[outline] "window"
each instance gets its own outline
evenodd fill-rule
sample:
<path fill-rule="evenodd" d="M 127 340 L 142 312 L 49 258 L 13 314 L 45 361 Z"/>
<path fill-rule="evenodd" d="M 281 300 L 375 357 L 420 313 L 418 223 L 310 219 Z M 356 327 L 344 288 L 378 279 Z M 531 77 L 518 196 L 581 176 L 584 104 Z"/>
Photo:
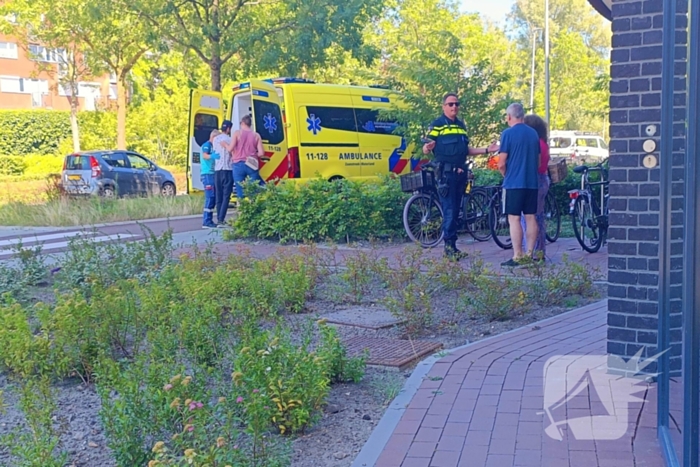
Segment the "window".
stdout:
<path fill-rule="evenodd" d="M 313 115 L 321 129 L 325 128 L 337 130 L 357 132 L 357 128 L 355 120 L 355 114 L 352 108 L 331 107 L 309 106 L 306 109 L 309 116 Z"/>
<path fill-rule="evenodd" d="M 15 59 L 19 58 L 18 57 L 17 43 L 8 42 L 0 42 L 0 58 Z"/>
<path fill-rule="evenodd" d="M 139 170 L 148 170 L 151 165 L 147 160 L 140 156 L 132 153 L 128 153 L 127 157 L 128 157 L 131 168 Z"/>
<path fill-rule="evenodd" d="M 281 112 L 279 105 L 270 102 L 253 99 L 253 106 L 255 118 L 254 127 L 255 131 L 261 135 L 263 142 L 273 145 L 281 143 L 284 139 L 284 133 L 283 122 Z"/>
<path fill-rule="evenodd" d="M 60 48 L 58 49 L 50 49 L 43 46 L 34 44 L 29 44 L 29 54 L 32 60 L 46 62 L 54 63 L 58 63 L 65 60 L 65 50 Z"/>
<path fill-rule="evenodd" d="M 608 148 L 608 146 L 604 139 L 600 139 L 599 142 L 601 148 L 607 150 Z"/>
<path fill-rule="evenodd" d="M 104 154 L 102 157 L 105 162 L 109 165 L 113 167 L 120 168 L 124 168 L 127 166 L 125 157 L 124 153 L 118 153 Z"/>
<path fill-rule="evenodd" d="M 71 155 L 66 157 L 66 170 L 91 170 L 90 161 L 91 156 L 87 155 Z"/>
<path fill-rule="evenodd" d="M 571 138 L 563 137 L 555 137 L 550 139 L 550 147 L 553 148 L 566 148 L 570 147 L 572 143 L 572 139 Z"/>
<path fill-rule="evenodd" d="M 47 80 L 41 80 L 31 79 L 9 76 L 2 76 L 0 79 L 0 91 L 10 93 L 48 94 L 49 88 Z"/>
<path fill-rule="evenodd" d="M 195 140 L 200 147 L 210 139 L 211 133 L 214 130 L 219 128 L 218 116 L 208 114 L 198 113 L 195 117 L 194 134 Z"/>
<path fill-rule="evenodd" d="M 384 134 L 393 135 L 395 130 L 398 126 L 397 122 L 391 121 L 387 121 L 383 119 L 380 120 L 379 111 L 367 109 L 355 109 L 355 115 L 356 115 L 358 131 L 362 133 Z"/>
<path fill-rule="evenodd" d="M 577 141 L 577 146 L 582 147 L 589 147 L 596 148 L 598 147 L 597 140 L 594 138 L 579 138 Z"/>

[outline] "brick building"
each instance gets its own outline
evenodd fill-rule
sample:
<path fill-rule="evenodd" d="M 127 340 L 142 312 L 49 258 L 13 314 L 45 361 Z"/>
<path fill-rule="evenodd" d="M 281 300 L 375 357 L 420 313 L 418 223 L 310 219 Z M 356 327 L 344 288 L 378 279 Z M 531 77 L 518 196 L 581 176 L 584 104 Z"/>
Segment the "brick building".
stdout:
<path fill-rule="evenodd" d="M 66 51 L 49 49 L 40 44 L 32 44 L 24 45 L 15 37 L 0 34 L 0 109 L 48 109 L 67 110 L 71 108 L 68 98 L 70 92 L 59 85 L 58 79 L 59 65 L 62 61 L 61 55 Z M 108 75 L 100 77 L 87 79 L 79 83 L 79 110 L 93 110 L 110 107 L 112 102 L 116 100 L 116 80 Z"/>

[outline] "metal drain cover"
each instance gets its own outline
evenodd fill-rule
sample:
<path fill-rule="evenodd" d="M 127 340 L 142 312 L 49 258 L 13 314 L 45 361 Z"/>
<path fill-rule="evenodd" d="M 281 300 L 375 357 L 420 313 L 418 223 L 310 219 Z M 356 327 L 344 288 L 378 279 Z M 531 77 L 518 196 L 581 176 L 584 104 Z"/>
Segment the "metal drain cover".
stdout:
<path fill-rule="evenodd" d="M 369 353 L 366 364 L 373 365 L 398 368 L 400 371 L 410 364 L 442 348 L 442 343 L 429 341 L 403 340 L 387 338 L 371 338 L 359 336 L 344 340 L 349 356 L 360 356 L 366 349 Z"/>

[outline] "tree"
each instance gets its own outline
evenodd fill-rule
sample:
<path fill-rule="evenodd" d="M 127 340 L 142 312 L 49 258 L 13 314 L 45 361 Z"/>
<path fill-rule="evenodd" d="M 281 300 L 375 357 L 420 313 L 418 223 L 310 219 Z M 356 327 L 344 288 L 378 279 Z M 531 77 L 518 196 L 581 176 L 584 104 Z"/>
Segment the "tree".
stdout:
<path fill-rule="evenodd" d="M 193 51 L 210 69 L 211 89 L 221 91 L 223 67 L 233 61 L 237 72 L 258 73 L 281 69 L 293 74 L 312 64 L 323 62 L 332 46 L 338 45 L 360 57 L 367 57 L 370 51 L 363 46 L 361 38 L 364 25 L 381 11 L 381 2 L 370 0 L 254 0 L 122 0 L 133 15 L 146 20 L 154 30 L 171 44 Z"/>
<path fill-rule="evenodd" d="M 80 140 L 78 120 L 79 96 L 79 82 L 100 72 L 101 68 L 99 63 L 89 63 L 84 52 L 85 45 L 75 38 L 69 26 L 72 16 L 72 5 L 70 1 L 61 2 L 57 4 L 48 0 L 15 0 L 0 7 L 0 17 L 11 14 L 15 21 L 4 23 L 2 30 L 16 37 L 25 50 L 30 51 L 30 44 L 39 44 L 44 47 L 44 51 L 53 61 L 45 61 L 38 57 L 34 57 L 37 72 L 43 72 L 56 79 L 57 87 L 66 90 L 70 108 L 70 118 L 73 147 L 73 151 L 80 152 Z"/>
<path fill-rule="evenodd" d="M 586 0 L 550 0 L 550 81 L 551 85 L 550 102 L 550 128 L 597 131 L 604 129 L 605 117 L 608 111 L 609 92 L 599 83 L 608 82 L 610 31 L 602 18 L 590 6 Z M 517 0 L 510 15 L 509 24 L 516 45 L 519 63 L 530 63 L 532 33 L 535 28 L 544 28 L 544 0 Z M 544 114 L 544 52 L 540 41 L 536 57 L 535 112 Z M 521 96 L 529 95 L 530 83 L 529 73 L 522 75 L 516 84 L 516 94 Z"/>
<path fill-rule="evenodd" d="M 455 3 L 443 0 L 402 0 L 378 26 L 375 45 L 382 51 L 382 57 L 376 65 L 376 79 L 399 93 L 406 107 L 385 113 L 384 118 L 398 119 L 399 125 L 397 131 L 414 144 L 417 152 L 422 145 L 420 140 L 427 132 L 427 127 L 440 113 L 442 98 L 447 92 L 457 92 L 462 104 L 460 114 L 467 126 L 472 145 L 488 143 L 503 130 L 503 112 L 508 103 L 504 85 L 508 79 L 508 75 L 494 67 L 490 59 L 499 54 L 506 56 L 509 42 L 497 31 L 488 29 L 477 15 L 461 15 Z M 438 23 L 433 19 L 442 18 Z"/>

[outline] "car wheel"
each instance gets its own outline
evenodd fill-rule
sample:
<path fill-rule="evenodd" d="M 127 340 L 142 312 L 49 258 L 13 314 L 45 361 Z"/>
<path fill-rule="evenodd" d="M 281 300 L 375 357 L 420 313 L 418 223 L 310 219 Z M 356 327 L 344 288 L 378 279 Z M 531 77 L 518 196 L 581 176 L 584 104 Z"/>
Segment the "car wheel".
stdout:
<path fill-rule="evenodd" d="M 109 199 L 113 199 L 116 198 L 116 192 L 113 186 L 106 186 L 102 188 L 101 193 L 102 197 Z"/>
<path fill-rule="evenodd" d="M 175 185 L 169 182 L 165 182 L 167 183 L 164 183 L 161 190 L 161 194 L 164 196 L 175 196 L 176 192 L 176 190 Z"/>

